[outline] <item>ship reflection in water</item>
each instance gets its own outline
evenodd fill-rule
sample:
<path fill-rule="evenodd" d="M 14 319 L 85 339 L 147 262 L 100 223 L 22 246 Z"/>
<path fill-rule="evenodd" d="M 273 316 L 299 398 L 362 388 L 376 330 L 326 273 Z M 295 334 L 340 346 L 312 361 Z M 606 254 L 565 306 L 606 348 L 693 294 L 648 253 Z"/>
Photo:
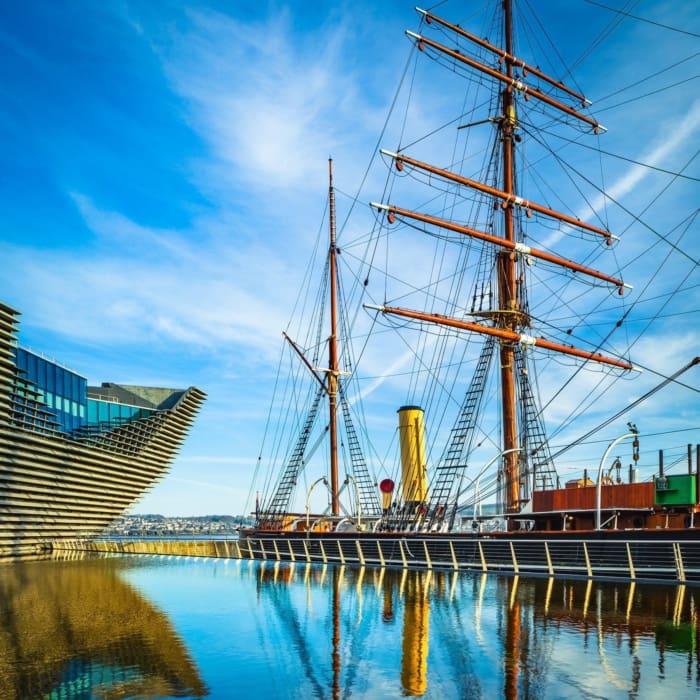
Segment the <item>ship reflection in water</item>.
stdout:
<path fill-rule="evenodd" d="M 248 571 L 257 577 L 259 598 L 272 600 L 276 610 L 276 644 L 296 648 L 301 669 L 319 697 L 547 698 L 552 697 L 640 698 L 667 690 L 677 698 L 695 698 L 700 688 L 700 650 L 697 637 L 700 590 L 678 587 L 481 576 L 432 572 L 313 567 L 293 564 L 268 564 Z M 326 589 L 327 611 L 320 609 L 315 593 Z M 316 641 L 319 627 L 326 630 L 327 651 Z M 305 600 L 293 594 L 302 585 L 306 592 Z"/>
<path fill-rule="evenodd" d="M 244 697 L 269 698 L 582 698 L 642 698 L 668 694 L 675 698 L 696 698 L 700 689 L 700 648 L 698 644 L 699 588 L 692 588 L 425 572 L 314 566 L 304 564 L 155 557 L 128 557 L 70 562 L 42 562 L 0 565 L 0 698 Z"/>

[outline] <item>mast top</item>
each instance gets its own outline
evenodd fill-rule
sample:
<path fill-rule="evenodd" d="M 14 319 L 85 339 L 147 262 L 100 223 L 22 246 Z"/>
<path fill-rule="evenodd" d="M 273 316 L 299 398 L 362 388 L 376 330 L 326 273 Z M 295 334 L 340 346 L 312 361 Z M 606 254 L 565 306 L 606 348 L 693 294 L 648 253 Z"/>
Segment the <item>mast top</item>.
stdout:
<path fill-rule="evenodd" d="M 512 53 L 510 3 L 505 2 L 506 26 L 506 50 L 501 49 L 492 45 L 458 26 L 448 22 L 420 8 L 415 8 L 418 12 L 425 15 L 427 23 L 435 21 L 470 41 L 499 55 L 508 70 L 500 71 L 465 55 L 457 50 L 449 48 L 429 38 L 408 30 L 404 33 L 414 40 L 419 50 L 424 51 L 426 46 L 504 83 L 508 91 L 521 93 L 527 100 L 531 97 L 591 126 L 595 135 L 607 130 L 595 120 L 545 93 L 538 89 L 529 86 L 518 76 L 513 75 L 513 67 L 521 68 L 523 79 L 529 72 L 551 85 L 580 101 L 584 108 L 591 103 L 583 96 L 563 85 L 563 83 L 516 58 Z"/>

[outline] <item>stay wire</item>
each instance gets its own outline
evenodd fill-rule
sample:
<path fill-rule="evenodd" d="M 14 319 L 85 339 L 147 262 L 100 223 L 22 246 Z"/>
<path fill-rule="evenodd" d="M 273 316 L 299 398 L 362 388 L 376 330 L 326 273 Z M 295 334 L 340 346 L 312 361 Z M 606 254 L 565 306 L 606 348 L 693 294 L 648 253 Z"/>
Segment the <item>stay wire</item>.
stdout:
<path fill-rule="evenodd" d="M 619 418 L 656 393 L 669 384 L 674 382 L 679 376 L 692 367 L 700 363 L 700 357 L 696 357 L 689 363 L 670 376 L 666 378 L 659 384 L 622 409 L 612 416 L 577 439 L 573 441 L 552 455 L 553 460 L 566 452 L 573 447 L 579 444 L 594 434 Z"/>
<path fill-rule="evenodd" d="M 595 110 L 599 113 L 605 112 L 629 104 L 638 100 L 647 98 L 677 87 L 684 85 L 700 78 L 700 74 L 698 74 L 669 85 L 648 92 L 633 98 L 619 102 L 609 106 Z"/>
<path fill-rule="evenodd" d="M 654 26 L 690 36 L 700 38 L 700 34 L 695 33 L 665 24 L 629 13 L 623 9 L 614 8 L 595 1 L 596 0 L 585 0 L 589 4 L 594 5 L 634 20 L 650 24 Z"/>
<path fill-rule="evenodd" d="M 572 139 L 549 129 L 540 129 L 541 132 L 570 144 L 608 156 L 615 159 L 637 165 L 656 172 L 669 175 L 686 180 L 700 183 L 700 178 L 663 168 L 628 157 L 605 150 L 599 147 L 584 143 L 578 139 Z"/>

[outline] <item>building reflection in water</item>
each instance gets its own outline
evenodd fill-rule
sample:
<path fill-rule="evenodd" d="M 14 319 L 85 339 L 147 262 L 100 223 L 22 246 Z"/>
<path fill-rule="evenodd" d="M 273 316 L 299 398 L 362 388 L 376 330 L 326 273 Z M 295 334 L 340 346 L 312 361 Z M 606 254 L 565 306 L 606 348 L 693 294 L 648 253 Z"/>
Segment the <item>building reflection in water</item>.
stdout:
<path fill-rule="evenodd" d="M 295 563 L 263 563 L 248 571 L 257 578 L 259 597 L 278 596 L 280 620 L 291 624 L 288 637 L 300 651 L 301 669 L 313 688 L 312 696 L 340 698 L 379 690 L 379 683 L 386 683 L 386 696 L 502 698 L 512 699 L 567 695 L 614 697 L 645 697 L 641 668 L 646 667 L 647 680 L 664 681 L 666 655 L 673 654 L 675 672 L 666 680 L 673 697 L 694 697 L 700 687 L 700 648 L 698 641 L 699 590 L 693 588 L 537 578 L 478 576 L 452 573 L 322 567 Z M 326 622 L 326 656 L 298 622 L 291 597 L 279 598 L 280 589 L 304 585 L 307 605 L 318 605 L 317 592 L 326 590 Z M 275 642 L 285 645 L 284 635 Z"/>
<path fill-rule="evenodd" d="M 0 699 L 53 697 L 62 698 L 86 697 L 99 698 L 147 697 L 204 697 L 207 689 L 185 646 L 174 630 L 168 618 L 119 576 L 120 560 L 97 559 L 71 562 L 49 561 L 18 562 L 0 564 Z"/>
<path fill-rule="evenodd" d="M 367 569 L 274 562 L 209 560 L 171 557 L 128 557 L 65 562 L 53 561 L 0 564 L 0 699 L 27 698 L 219 697 L 342 699 L 352 697 L 513 699 L 563 697 L 643 698 L 665 694 L 676 699 L 700 697 L 700 647 L 698 640 L 700 589 L 443 572 Z"/>

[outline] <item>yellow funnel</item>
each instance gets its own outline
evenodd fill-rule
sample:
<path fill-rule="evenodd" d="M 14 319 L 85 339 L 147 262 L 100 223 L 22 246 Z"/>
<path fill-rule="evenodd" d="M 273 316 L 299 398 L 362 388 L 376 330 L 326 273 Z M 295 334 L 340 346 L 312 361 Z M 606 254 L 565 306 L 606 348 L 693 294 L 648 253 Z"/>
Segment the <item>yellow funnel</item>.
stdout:
<path fill-rule="evenodd" d="M 419 406 L 405 406 L 398 409 L 399 419 L 399 436 L 401 451 L 402 477 L 402 495 L 405 503 L 417 503 L 426 502 L 428 497 L 424 424 L 423 418 L 424 412 Z"/>

